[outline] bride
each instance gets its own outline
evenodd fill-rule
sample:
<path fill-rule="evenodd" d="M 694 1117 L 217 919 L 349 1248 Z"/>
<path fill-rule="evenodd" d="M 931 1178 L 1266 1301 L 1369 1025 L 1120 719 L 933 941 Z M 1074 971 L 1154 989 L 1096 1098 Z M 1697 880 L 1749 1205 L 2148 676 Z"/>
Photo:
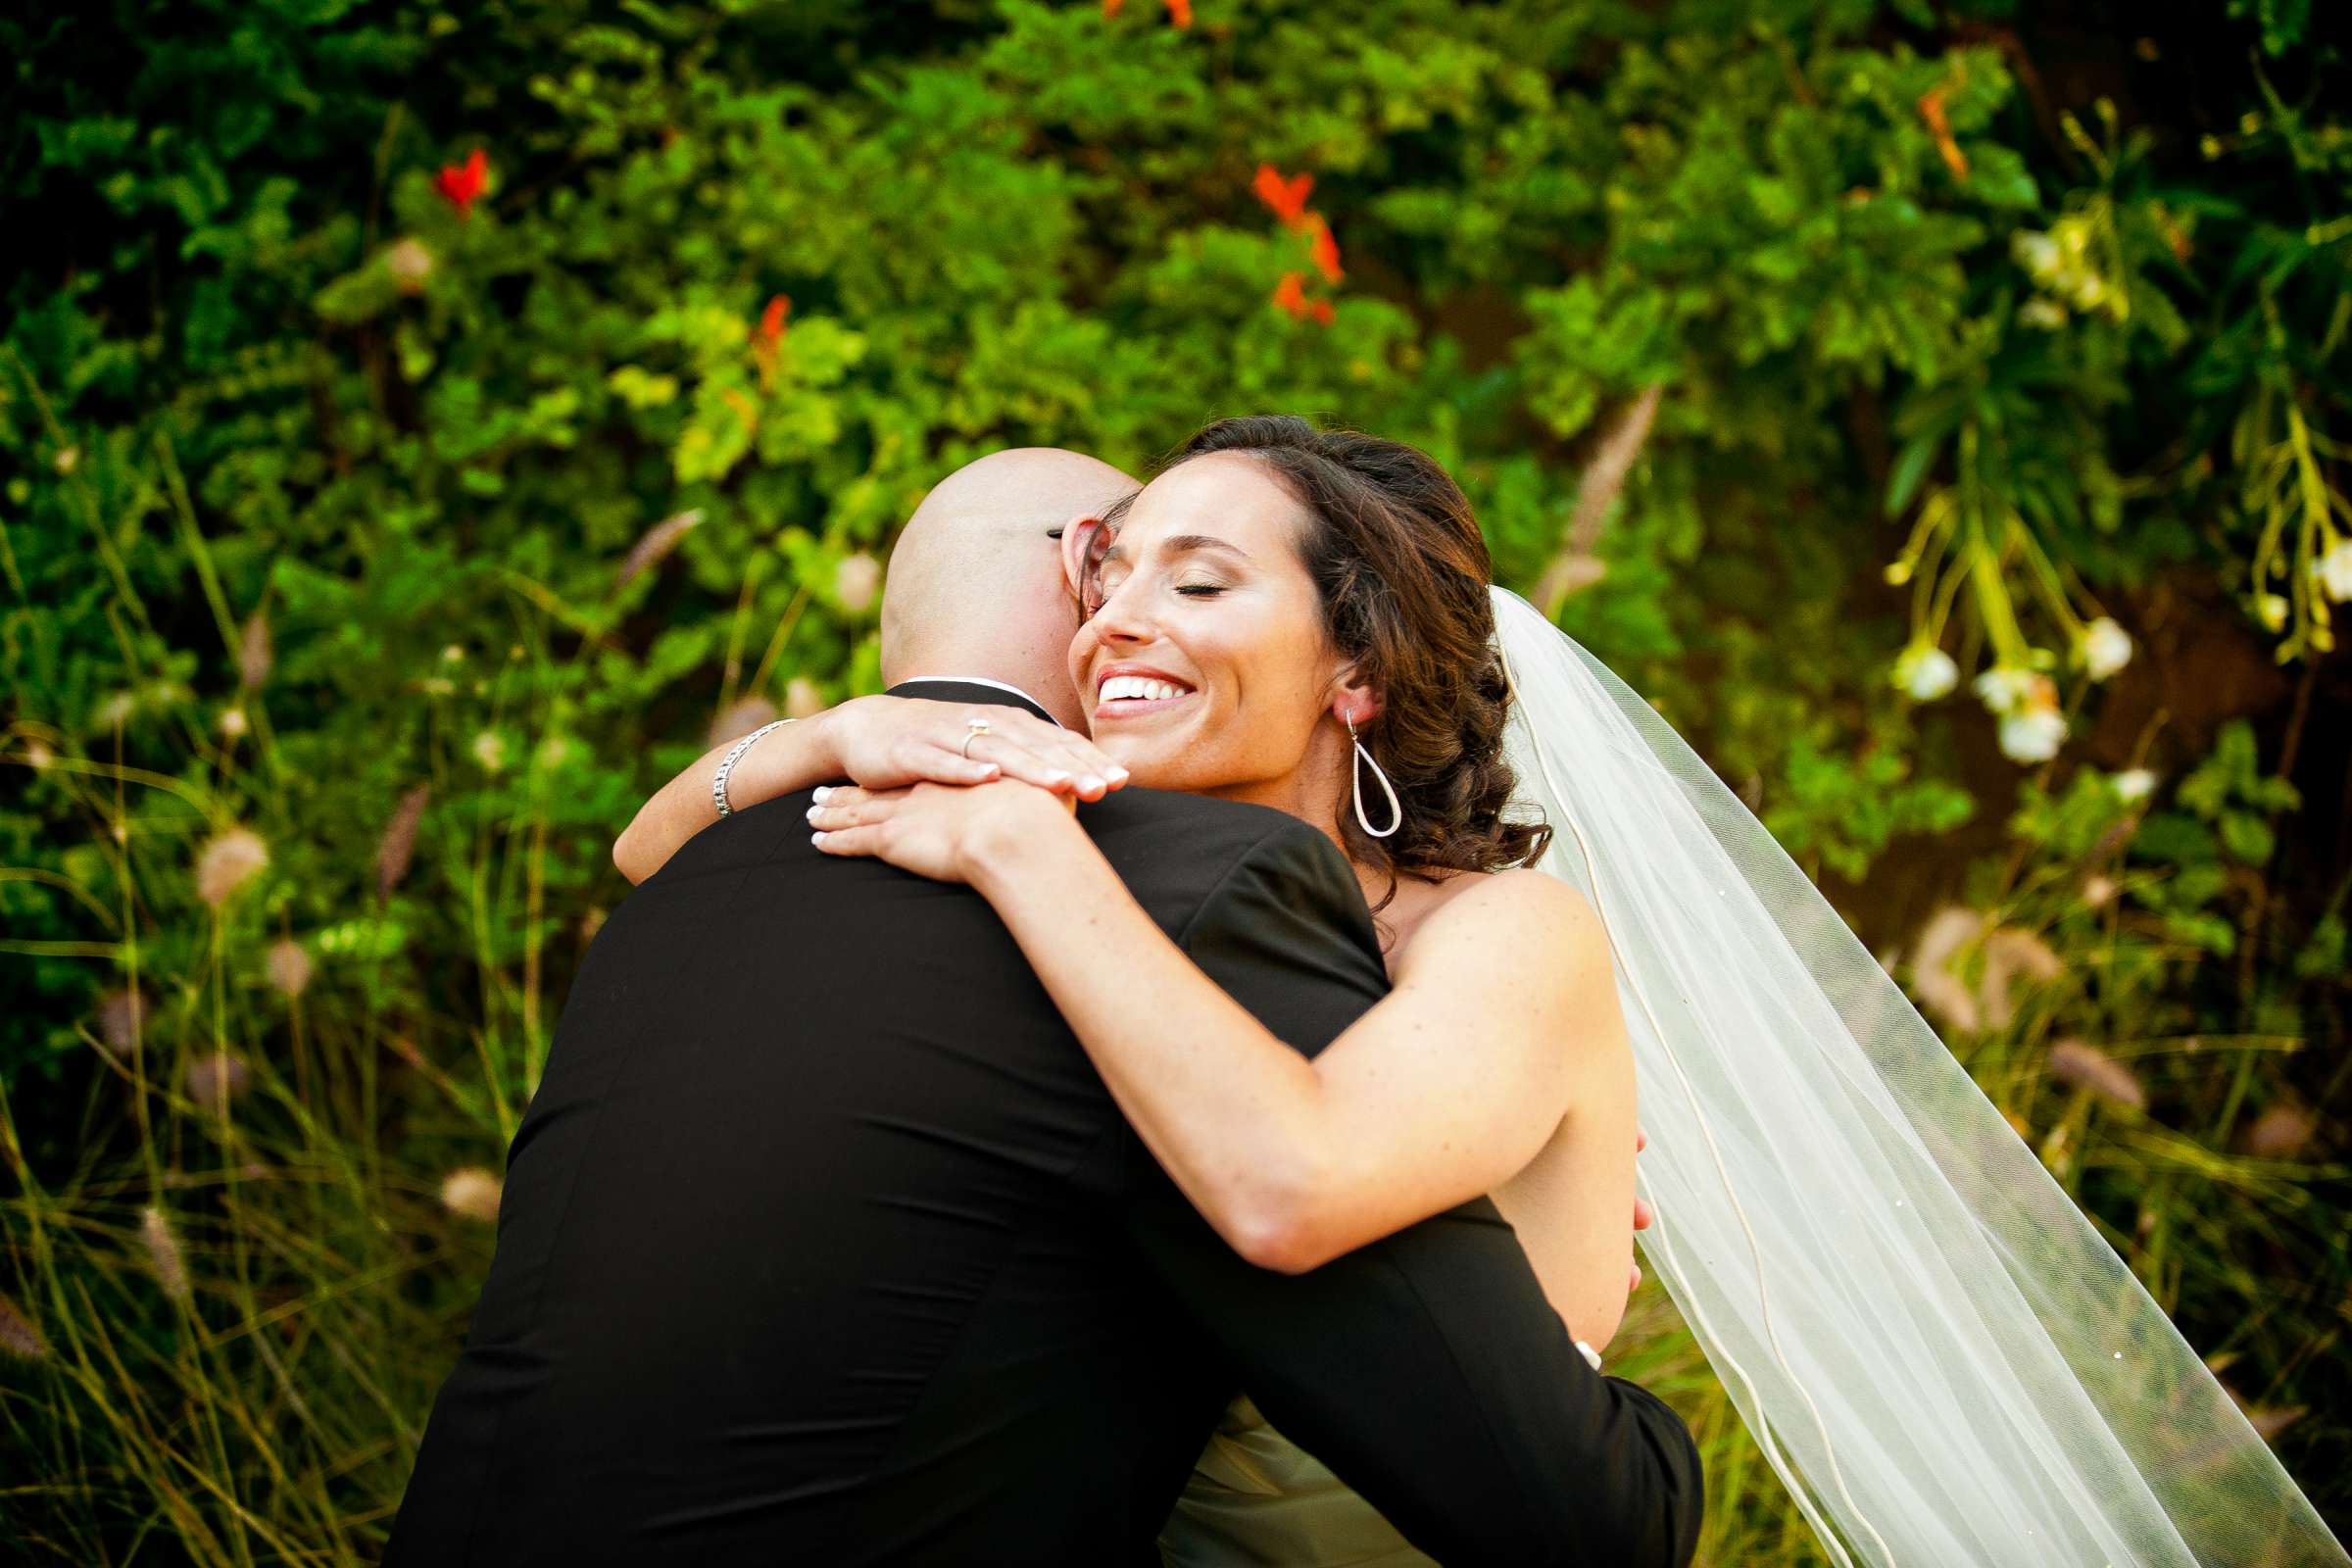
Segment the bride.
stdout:
<path fill-rule="evenodd" d="M 1575 1337 L 1605 1346 L 1623 1309 L 1636 1087 L 1653 1145 L 1642 1182 L 1656 1213 L 1645 1251 L 1832 1559 L 1840 1563 L 2345 1563 L 2344 1552 L 2170 1322 L 1792 862 L 1646 704 L 1518 598 L 1494 587 L 1471 509 L 1444 470 L 1409 447 L 1279 416 L 1212 424 L 1148 486 L 1064 540 L 1088 613 L 1069 652 L 1097 746 L 1137 783 L 1273 805 L 1328 832 L 1348 855 L 1381 922 L 1394 992 L 1313 1061 L 1293 1053 L 1212 984 L 1138 908 L 1056 795 L 1017 782 L 832 790 L 809 814 L 819 848 L 971 884 L 997 907 L 1141 1137 L 1201 1213 L 1253 1262 L 1300 1271 L 1482 1193 L 1492 1193 Z M 1170 1557 L 1418 1561 L 1331 1475 L 1257 1423 L 1242 1401 L 1168 1526 Z M 1236 1453 L 1256 1458 L 1250 1489 L 1213 1484 Z M 936 704 L 904 704 L 903 723 L 937 729 Z"/>

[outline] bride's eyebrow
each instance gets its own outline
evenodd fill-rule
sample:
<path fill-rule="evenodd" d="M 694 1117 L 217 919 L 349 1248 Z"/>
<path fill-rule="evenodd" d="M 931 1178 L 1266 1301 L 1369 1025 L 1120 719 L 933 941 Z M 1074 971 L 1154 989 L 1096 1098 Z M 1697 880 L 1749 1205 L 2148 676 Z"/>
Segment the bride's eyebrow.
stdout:
<path fill-rule="evenodd" d="M 1189 554 L 1200 551 L 1209 551 L 1225 553 L 1246 561 L 1250 559 L 1248 553 L 1237 546 L 1212 536 L 1194 534 L 1172 536 L 1161 547 L 1163 555 Z"/>
<path fill-rule="evenodd" d="M 1222 552 L 1246 561 L 1250 559 L 1246 551 L 1226 541 L 1211 536 L 1197 534 L 1175 535 L 1161 542 L 1156 553 L 1163 557 L 1173 557 L 1202 551 Z M 1102 559 L 1103 563 L 1126 559 L 1122 546 L 1114 542 Z"/>

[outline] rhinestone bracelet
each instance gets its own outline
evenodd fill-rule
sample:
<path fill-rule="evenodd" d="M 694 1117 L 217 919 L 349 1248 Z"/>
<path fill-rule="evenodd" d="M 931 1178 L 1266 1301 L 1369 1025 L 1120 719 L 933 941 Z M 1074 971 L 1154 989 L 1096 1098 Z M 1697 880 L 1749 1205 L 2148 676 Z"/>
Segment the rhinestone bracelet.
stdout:
<path fill-rule="evenodd" d="M 713 801 L 720 817 L 731 814 L 731 808 L 726 792 L 726 781 L 733 766 L 751 746 L 768 732 L 796 720 L 787 717 L 773 720 L 760 726 L 739 740 L 730 750 L 719 765 L 714 775 L 711 788 Z"/>

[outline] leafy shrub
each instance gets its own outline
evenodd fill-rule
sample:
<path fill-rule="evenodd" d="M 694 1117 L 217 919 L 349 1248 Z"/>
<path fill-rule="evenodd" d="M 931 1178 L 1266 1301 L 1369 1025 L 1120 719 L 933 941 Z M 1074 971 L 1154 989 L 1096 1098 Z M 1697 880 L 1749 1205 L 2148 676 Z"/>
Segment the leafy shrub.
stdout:
<path fill-rule="evenodd" d="M 2343 851 L 2302 808 L 2341 795 L 2332 605 L 2352 593 L 2344 464 L 2348 138 L 2302 7 L 2157 22 L 2137 40 L 2050 7 L 1742 4 L 1099 4 L 427 6 L 121 1 L 0 23 L 20 89 L 0 162 L 14 255 L 0 361 L 0 658 L 10 676 L 0 1128 L 21 1195 L 4 1200 L 9 1473 L 26 1477 L 0 1528 L 21 1555 L 113 1561 L 162 1532 L 192 1561 L 372 1556 L 487 1259 L 498 1169 L 585 942 L 624 889 L 609 844 L 651 789 L 716 740 L 876 684 L 873 563 L 939 473 L 1004 444 L 1068 444 L 1137 468 L 1216 414 L 1297 409 L 1417 441 L 1457 470 L 1480 507 L 1501 571 L 1655 699 L 1886 949 L 1963 1057 L 2251 1404 L 2323 1508 L 2348 1506 L 2344 1381 Z M 1643 1291 L 1624 1364 L 1690 1410 L 1710 1451 L 1710 1561 L 1815 1561 L 1816 1550 L 1655 1289 Z"/>

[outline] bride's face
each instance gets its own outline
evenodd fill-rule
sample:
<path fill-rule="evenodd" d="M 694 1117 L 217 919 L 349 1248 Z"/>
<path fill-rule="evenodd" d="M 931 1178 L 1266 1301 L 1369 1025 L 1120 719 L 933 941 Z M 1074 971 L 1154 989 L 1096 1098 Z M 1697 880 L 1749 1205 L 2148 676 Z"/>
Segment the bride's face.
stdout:
<path fill-rule="evenodd" d="M 1319 598 L 1298 550 L 1306 519 L 1299 506 L 1255 458 L 1220 452 L 1184 462 L 1145 487 L 1127 512 L 1092 591 L 1101 606 L 1078 629 L 1070 653 L 1072 674 L 1097 744 L 1128 768 L 1139 785 L 1256 801 L 1314 819 L 1319 780 L 1343 736 L 1328 718 L 1346 662 L 1326 640 Z"/>

